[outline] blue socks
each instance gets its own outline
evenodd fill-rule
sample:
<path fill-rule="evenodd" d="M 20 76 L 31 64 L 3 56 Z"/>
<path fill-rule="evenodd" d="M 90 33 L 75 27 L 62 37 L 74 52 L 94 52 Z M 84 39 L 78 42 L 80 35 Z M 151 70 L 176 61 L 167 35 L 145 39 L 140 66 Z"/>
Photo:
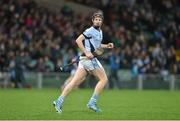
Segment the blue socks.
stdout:
<path fill-rule="evenodd" d="M 64 96 L 59 96 L 57 100 L 57 104 L 61 107 L 61 106 L 64 101 Z"/>
<path fill-rule="evenodd" d="M 91 98 L 98 99 L 99 95 L 95 93 L 94 92 Z"/>
<path fill-rule="evenodd" d="M 99 95 L 94 92 L 92 96 L 89 101 L 89 104 L 96 104 L 97 100 L 99 96 Z"/>
<path fill-rule="evenodd" d="M 97 100 L 99 96 L 99 95 L 94 92 L 88 103 L 88 104 L 92 105 L 96 104 Z M 61 107 L 63 102 L 64 102 L 64 98 L 66 97 L 62 96 L 59 96 L 56 102 L 58 105 L 59 106 Z"/>

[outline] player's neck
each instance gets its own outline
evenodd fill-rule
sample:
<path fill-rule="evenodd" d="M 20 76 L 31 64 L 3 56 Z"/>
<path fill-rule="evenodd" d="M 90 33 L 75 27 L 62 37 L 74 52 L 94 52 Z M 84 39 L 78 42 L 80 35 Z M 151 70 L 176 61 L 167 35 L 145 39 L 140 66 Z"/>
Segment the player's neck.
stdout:
<path fill-rule="evenodd" d="M 100 31 L 100 27 L 98 26 L 93 26 L 96 30 Z"/>

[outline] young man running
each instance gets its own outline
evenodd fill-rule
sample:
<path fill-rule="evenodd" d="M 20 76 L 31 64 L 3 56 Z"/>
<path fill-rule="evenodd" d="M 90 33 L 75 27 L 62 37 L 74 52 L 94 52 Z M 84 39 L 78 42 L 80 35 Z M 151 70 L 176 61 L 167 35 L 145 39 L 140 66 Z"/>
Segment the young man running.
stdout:
<path fill-rule="evenodd" d="M 113 43 L 103 44 L 101 44 L 103 35 L 102 34 L 101 26 L 104 18 L 102 12 L 95 12 L 92 17 L 92 21 L 93 25 L 89 28 L 84 31 L 76 40 L 76 42 L 78 46 L 81 50 L 83 54 L 80 56 L 80 60 L 78 66 L 78 67 L 74 76 L 70 83 L 67 84 L 61 94 L 58 98 L 58 99 L 53 102 L 55 108 L 58 113 L 61 113 L 62 111 L 62 105 L 64 101 L 65 98 L 78 82 L 85 78 L 88 73 L 90 73 L 97 77 L 99 80 L 95 87 L 94 92 L 92 95 L 92 96 L 87 104 L 87 106 L 90 110 L 91 109 L 96 112 L 101 112 L 101 110 L 97 105 L 97 100 L 100 94 L 103 90 L 108 80 L 107 76 L 103 67 L 96 57 L 94 53 L 95 52 L 100 48 L 110 48 L 110 49 L 114 47 Z"/>

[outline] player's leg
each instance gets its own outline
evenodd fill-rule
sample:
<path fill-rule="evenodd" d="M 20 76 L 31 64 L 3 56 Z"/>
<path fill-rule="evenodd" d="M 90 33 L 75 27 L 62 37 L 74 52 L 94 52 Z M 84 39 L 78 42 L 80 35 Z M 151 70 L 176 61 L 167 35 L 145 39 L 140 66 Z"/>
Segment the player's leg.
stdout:
<path fill-rule="evenodd" d="M 70 75 L 66 80 L 62 86 L 61 87 L 62 91 L 63 91 L 66 85 L 73 79 L 74 75 Z"/>
<path fill-rule="evenodd" d="M 75 84 L 75 88 L 79 88 L 78 87 L 85 79 L 85 77 L 77 81 L 76 86 Z"/>
<path fill-rule="evenodd" d="M 106 74 L 104 68 L 98 68 L 99 69 L 95 69 L 93 72 L 93 76 L 94 74 L 99 80 L 97 84 L 96 85 L 94 92 L 97 92 L 95 93 L 99 95 L 102 91 L 107 83 L 108 79 Z"/>
<path fill-rule="evenodd" d="M 64 103 L 64 99 L 74 87 L 76 85 L 80 82 L 78 81 L 84 79 L 84 78 L 87 74 L 87 73 L 84 68 L 78 68 L 72 80 L 67 84 L 62 92 L 62 93 L 58 98 L 57 100 L 53 102 L 54 105 L 57 112 L 60 113 L 62 112 L 61 108 L 62 106 L 63 101 Z"/>
<path fill-rule="evenodd" d="M 79 81 L 83 80 L 84 78 L 87 74 L 86 70 L 83 68 L 78 68 L 73 78 L 67 85 L 64 89 L 61 95 L 62 96 L 64 97 L 68 95 L 68 94 L 75 86 L 79 84 Z"/>
<path fill-rule="evenodd" d="M 99 80 L 95 87 L 94 92 L 87 105 L 88 107 L 89 108 L 95 111 L 96 112 L 101 112 L 101 109 L 97 107 L 97 100 L 100 94 L 104 88 L 107 83 L 108 79 L 104 69 L 101 65 L 101 67 L 96 69 L 92 71 L 93 75 L 95 75 Z"/>
<path fill-rule="evenodd" d="M 66 85 L 71 82 L 74 76 L 75 75 L 71 75 L 65 82 L 61 88 L 62 90 L 63 91 Z M 76 90 L 80 84 L 85 80 L 85 77 L 77 81 L 75 86 L 74 87 Z"/>

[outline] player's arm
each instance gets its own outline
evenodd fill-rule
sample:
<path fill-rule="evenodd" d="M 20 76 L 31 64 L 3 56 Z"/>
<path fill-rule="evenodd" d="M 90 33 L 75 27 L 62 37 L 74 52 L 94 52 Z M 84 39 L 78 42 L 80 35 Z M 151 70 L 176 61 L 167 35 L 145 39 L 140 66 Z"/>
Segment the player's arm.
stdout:
<path fill-rule="evenodd" d="M 95 56 L 99 56 L 103 54 L 104 50 L 104 48 L 106 48 L 110 49 L 114 48 L 114 44 L 113 43 L 109 43 L 107 44 L 101 44 L 101 47 L 96 49 L 93 53 Z"/>
<path fill-rule="evenodd" d="M 101 44 L 101 47 L 104 48 L 110 48 L 108 49 L 114 48 L 114 44 L 113 43 L 109 43 L 107 44 Z"/>
<path fill-rule="evenodd" d="M 76 42 L 81 51 L 89 58 L 93 58 L 94 57 L 92 53 L 86 50 L 83 44 L 83 42 L 85 39 L 84 35 L 82 33 L 76 40 Z"/>

